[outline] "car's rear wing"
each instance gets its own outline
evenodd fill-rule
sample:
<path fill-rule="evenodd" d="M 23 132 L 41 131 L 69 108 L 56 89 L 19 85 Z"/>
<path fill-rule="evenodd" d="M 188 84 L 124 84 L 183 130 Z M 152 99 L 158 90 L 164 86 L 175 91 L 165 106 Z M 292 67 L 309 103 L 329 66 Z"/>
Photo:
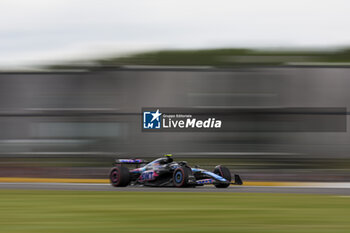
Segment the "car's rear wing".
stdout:
<path fill-rule="evenodd" d="M 142 159 L 116 159 L 115 164 L 137 164 L 135 165 L 139 164 L 143 164 L 147 163 L 147 161 Z"/>

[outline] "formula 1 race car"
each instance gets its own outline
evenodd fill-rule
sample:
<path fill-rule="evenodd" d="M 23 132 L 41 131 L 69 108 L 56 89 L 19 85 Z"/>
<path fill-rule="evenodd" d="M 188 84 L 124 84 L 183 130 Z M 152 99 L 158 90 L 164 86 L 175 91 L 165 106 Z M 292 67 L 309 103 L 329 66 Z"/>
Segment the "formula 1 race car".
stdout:
<path fill-rule="evenodd" d="M 139 185 L 159 187 L 190 187 L 201 186 L 205 184 L 213 184 L 218 188 L 226 188 L 231 184 L 242 185 L 243 183 L 239 175 L 234 174 L 234 181 L 231 183 L 231 173 L 228 168 L 220 165 L 216 166 L 213 172 L 208 171 L 197 167 L 193 168 L 189 167 L 185 161 L 177 162 L 173 161 L 171 155 L 165 155 L 165 156 L 154 160 L 150 162 L 140 159 L 117 159 L 110 173 L 110 180 L 112 185 L 116 187 L 124 187 L 130 185 Z M 133 164 L 138 167 L 130 171 L 124 164 Z"/>

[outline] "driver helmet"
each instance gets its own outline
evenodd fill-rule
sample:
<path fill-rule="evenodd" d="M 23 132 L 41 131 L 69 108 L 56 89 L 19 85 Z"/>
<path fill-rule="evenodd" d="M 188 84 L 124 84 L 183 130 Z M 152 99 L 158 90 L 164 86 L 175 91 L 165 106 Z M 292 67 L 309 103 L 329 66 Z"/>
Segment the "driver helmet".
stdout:
<path fill-rule="evenodd" d="M 167 161 L 167 163 L 169 163 L 173 162 L 172 154 L 165 154 L 164 156 L 166 157 Z"/>

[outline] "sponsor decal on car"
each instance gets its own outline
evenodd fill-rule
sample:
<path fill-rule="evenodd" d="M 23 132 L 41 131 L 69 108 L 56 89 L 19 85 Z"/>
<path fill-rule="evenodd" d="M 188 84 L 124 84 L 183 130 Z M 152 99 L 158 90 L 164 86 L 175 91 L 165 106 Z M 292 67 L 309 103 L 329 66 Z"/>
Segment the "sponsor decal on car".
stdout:
<path fill-rule="evenodd" d="M 146 171 L 142 173 L 140 177 L 140 180 L 144 181 L 153 180 L 159 175 L 154 171 Z"/>
<path fill-rule="evenodd" d="M 204 179 L 202 180 L 197 180 L 196 183 L 199 184 L 211 184 L 215 181 L 212 179 Z"/>

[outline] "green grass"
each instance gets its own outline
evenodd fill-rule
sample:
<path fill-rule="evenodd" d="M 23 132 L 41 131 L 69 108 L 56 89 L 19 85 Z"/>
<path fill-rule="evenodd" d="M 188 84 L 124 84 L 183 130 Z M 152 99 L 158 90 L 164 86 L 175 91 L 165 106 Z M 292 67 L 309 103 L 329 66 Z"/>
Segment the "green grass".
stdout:
<path fill-rule="evenodd" d="M 291 232 L 315 232 L 319 233 L 328 232 L 332 233 L 343 232 L 350 232 L 350 198 L 346 197 L 323 195 L 268 194 L 220 193 L 179 193 L 133 192 L 54 191 L 0 190 L 0 232 L 12 233 L 19 232 L 47 233 L 52 232 L 68 233 L 73 232 L 99 232 L 103 233 L 116 232 L 247 232 L 255 233 L 260 232 L 276 233 Z"/>

